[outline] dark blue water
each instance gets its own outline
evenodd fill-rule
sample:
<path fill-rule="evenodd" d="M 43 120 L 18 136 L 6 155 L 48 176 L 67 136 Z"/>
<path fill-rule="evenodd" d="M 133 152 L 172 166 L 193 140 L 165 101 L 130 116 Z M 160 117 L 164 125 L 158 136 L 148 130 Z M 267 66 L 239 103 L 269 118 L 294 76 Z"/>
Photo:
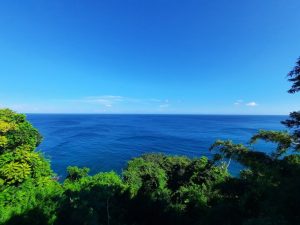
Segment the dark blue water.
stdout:
<path fill-rule="evenodd" d="M 29 114 L 28 118 L 44 137 L 44 140 L 38 149 L 45 153 L 46 156 L 50 158 L 53 170 L 60 176 L 64 178 L 66 167 L 70 165 L 85 166 L 90 168 L 92 174 L 101 171 L 106 171 L 115 170 L 119 172 L 126 166 L 126 161 L 132 158 L 148 152 L 161 152 L 176 155 L 186 155 L 192 157 L 207 156 L 211 158 L 212 154 L 208 149 L 213 142 L 218 139 L 231 139 L 236 142 L 243 143 L 247 143 L 252 135 L 260 129 L 281 130 L 285 128 L 279 123 L 287 117 L 283 116 L 230 116 L 208 115 L 58 115 L 36 114 Z M 273 146 L 259 143 L 255 147 L 262 151 L 270 152 Z M 241 167 L 233 163 L 230 169 L 235 174 Z"/>

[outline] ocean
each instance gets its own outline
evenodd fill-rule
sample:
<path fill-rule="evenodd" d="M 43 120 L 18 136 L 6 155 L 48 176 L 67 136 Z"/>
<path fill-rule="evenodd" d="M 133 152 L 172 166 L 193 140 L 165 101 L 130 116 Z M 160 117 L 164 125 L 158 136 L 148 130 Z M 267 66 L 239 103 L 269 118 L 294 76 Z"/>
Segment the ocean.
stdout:
<path fill-rule="evenodd" d="M 220 139 L 226 140 L 230 139 L 237 143 L 242 143 L 247 144 L 252 135 L 261 129 L 274 130 L 282 130 L 286 128 L 279 122 L 287 118 L 287 116 L 246 116 L 224 115 L 105 115 L 61 114 L 28 114 L 27 118 L 40 132 L 44 138 L 42 143 L 38 148 L 46 157 L 50 159 L 53 170 L 64 180 L 67 166 L 71 166 L 89 167 L 92 174 L 102 171 L 109 171 L 114 170 L 121 174 L 122 169 L 126 167 L 126 162 L 134 157 L 151 152 L 157 152 L 175 155 L 183 155 L 191 157 L 195 157 L 206 156 L 211 158 L 212 154 L 208 149 L 215 140 Z M 252 147 L 259 151 L 269 152 L 273 149 L 273 145 L 260 142 Z M 238 174 L 241 167 L 238 163 L 232 163 L 229 169 L 234 174 Z"/>

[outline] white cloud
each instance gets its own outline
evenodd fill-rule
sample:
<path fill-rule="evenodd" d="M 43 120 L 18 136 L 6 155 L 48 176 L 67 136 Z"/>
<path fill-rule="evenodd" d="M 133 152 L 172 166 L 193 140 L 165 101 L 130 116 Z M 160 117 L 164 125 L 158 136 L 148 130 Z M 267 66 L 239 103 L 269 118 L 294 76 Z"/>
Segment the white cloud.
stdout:
<path fill-rule="evenodd" d="M 254 107 L 259 105 L 255 102 L 253 101 L 245 104 L 247 105 L 245 106 Z"/>
<path fill-rule="evenodd" d="M 158 99 L 153 98 L 149 99 L 140 99 L 141 101 L 146 102 L 151 102 L 164 104 L 168 104 L 169 103 L 169 99 Z"/>
<path fill-rule="evenodd" d="M 149 99 L 150 102 L 159 102 L 157 103 L 162 102 L 162 100 L 153 98 Z"/>
<path fill-rule="evenodd" d="M 142 109 L 149 110 L 165 110 L 171 106 L 171 102 L 168 98 L 163 99 L 151 98 L 134 98 L 122 96 L 114 95 L 102 95 L 100 96 L 92 96 L 84 97 L 80 99 L 67 100 L 67 101 L 76 103 L 80 104 L 81 103 L 100 106 L 102 107 L 98 110 L 103 110 L 111 112 L 122 109 L 124 107 L 125 107 L 132 110 L 144 110 Z"/>
<path fill-rule="evenodd" d="M 241 105 L 243 102 L 243 100 L 236 100 L 238 101 L 234 102 L 234 105 Z"/>
<path fill-rule="evenodd" d="M 119 102 L 125 101 L 127 99 L 121 96 L 105 95 L 103 96 L 97 96 L 87 97 L 81 100 L 79 100 L 80 102 L 91 103 L 98 104 L 108 108 L 112 107 L 115 104 Z"/>
<path fill-rule="evenodd" d="M 235 106 L 242 106 L 255 107 L 259 105 L 254 101 L 248 102 L 243 101 L 245 100 L 236 100 L 234 103 Z"/>
<path fill-rule="evenodd" d="M 167 108 L 171 105 L 167 104 L 162 104 L 158 106 L 161 108 Z"/>

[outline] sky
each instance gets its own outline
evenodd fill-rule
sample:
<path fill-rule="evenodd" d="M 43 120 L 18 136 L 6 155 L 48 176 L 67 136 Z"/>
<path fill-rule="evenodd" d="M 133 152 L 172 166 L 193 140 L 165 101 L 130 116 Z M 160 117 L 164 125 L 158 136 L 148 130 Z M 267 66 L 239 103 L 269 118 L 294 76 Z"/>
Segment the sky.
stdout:
<path fill-rule="evenodd" d="M 294 0 L 173 0 L 39 0 L 2 0 L 0 4 L 0 107 L 8 107 L 19 112 L 30 113 L 142 113 L 177 114 L 287 114 L 291 111 L 300 109 L 300 94 L 291 95 L 287 93 L 289 86 L 286 75 L 293 67 L 300 54 L 300 0 Z"/>

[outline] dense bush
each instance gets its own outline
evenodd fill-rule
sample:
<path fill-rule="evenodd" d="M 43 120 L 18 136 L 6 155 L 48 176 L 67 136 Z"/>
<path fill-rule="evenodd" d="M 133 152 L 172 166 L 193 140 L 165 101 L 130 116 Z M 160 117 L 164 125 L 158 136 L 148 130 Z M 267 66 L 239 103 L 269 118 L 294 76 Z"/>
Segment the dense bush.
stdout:
<path fill-rule="evenodd" d="M 24 115 L 15 113 L 8 109 L 0 110 L 0 174 L 0 224 L 9 221 L 8 224 L 45 224 L 54 222 L 56 218 L 56 204 L 55 199 L 61 195 L 63 190 L 61 186 L 56 182 L 48 160 L 40 153 L 34 151 L 42 139 L 38 132 L 26 119 Z"/>

